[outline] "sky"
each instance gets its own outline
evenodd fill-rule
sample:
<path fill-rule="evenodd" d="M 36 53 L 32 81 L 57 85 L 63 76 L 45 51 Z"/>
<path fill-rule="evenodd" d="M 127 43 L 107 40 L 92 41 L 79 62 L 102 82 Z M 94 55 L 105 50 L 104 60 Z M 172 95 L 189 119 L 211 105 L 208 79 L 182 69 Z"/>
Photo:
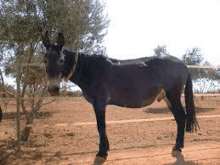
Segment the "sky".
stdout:
<path fill-rule="evenodd" d="M 147 56 L 152 56 L 154 53 L 154 49 L 159 45 L 166 45 L 169 53 L 170 54 L 180 58 L 185 54 L 187 49 L 191 49 L 197 47 L 201 49 L 201 52 L 205 59 L 215 66 L 220 65 L 220 0 L 106 0 L 106 7 L 110 20 L 111 20 L 105 42 L 108 56 L 112 58 L 125 59 L 137 58 Z"/>
<path fill-rule="evenodd" d="M 180 58 L 185 54 L 187 49 L 191 49 L 197 47 L 201 49 L 201 52 L 205 59 L 215 66 L 220 65 L 220 0 L 106 0 L 106 11 L 108 12 L 108 16 L 111 21 L 108 30 L 108 34 L 105 40 L 105 44 L 108 56 L 112 58 L 121 59 L 130 59 L 154 55 L 154 49 L 159 45 L 166 45 L 169 54 Z"/>

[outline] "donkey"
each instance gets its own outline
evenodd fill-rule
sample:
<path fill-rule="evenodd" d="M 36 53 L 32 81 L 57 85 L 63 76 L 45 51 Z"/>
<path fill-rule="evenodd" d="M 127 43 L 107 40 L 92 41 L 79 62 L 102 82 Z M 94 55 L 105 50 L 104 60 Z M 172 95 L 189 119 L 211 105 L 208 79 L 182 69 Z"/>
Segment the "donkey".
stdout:
<path fill-rule="evenodd" d="M 160 101 L 164 99 L 173 114 L 177 124 L 177 131 L 176 142 L 171 152 L 181 152 L 184 145 L 184 136 L 185 130 L 188 132 L 195 132 L 199 126 L 196 117 L 194 106 L 192 86 L 192 81 L 187 66 L 179 59 L 169 55 L 158 57 L 148 57 L 140 59 L 128 60 L 120 60 L 108 58 L 102 55 L 88 55 L 68 50 L 63 48 L 65 41 L 63 34 L 59 32 L 57 40 L 57 44 L 51 44 L 47 32 L 42 37 L 43 44 L 46 48 L 46 53 L 44 57 L 44 61 L 48 78 L 48 89 L 51 95 L 54 96 L 59 94 L 60 83 L 62 79 L 66 81 L 69 80 L 78 85 L 81 89 L 86 100 L 92 104 L 95 112 L 97 122 L 97 126 L 100 140 L 98 153 L 95 156 L 106 159 L 109 148 L 109 143 L 106 131 L 106 123 L 105 114 L 107 105 L 114 105 L 131 108 L 139 108 L 150 105 L 156 100 Z M 183 89 L 185 94 L 185 100 L 186 110 L 185 112 L 180 101 Z"/>

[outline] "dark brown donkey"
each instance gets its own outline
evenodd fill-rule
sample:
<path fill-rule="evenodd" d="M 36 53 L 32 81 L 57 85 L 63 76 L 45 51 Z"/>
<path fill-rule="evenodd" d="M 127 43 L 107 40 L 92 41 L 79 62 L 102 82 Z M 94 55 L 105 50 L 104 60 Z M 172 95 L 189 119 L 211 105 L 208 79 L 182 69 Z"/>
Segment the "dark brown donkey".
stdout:
<path fill-rule="evenodd" d="M 197 129 L 198 125 L 194 109 L 193 93 L 192 88 L 192 81 L 187 66 L 180 60 L 172 56 L 167 55 L 162 57 L 151 57 L 139 59 L 120 61 L 115 59 L 111 59 L 101 55 L 86 55 L 82 53 L 78 53 L 64 49 L 62 49 L 65 43 L 63 34 L 59 33 L 57 41 L 57 44 L 51 44 L 48 35 L 47 31 L 43 37 L 42 36 L 44 46 L 46 47 L 45 61 L 46 69 L 48 76 L 49 85 L 48 89 L 52 96 L 58 95 L 60 86 L 61 79 L 69 80 L 78 85 L 81 89 L 87 101 L 93 105 L 96 116 L 100 141 L 99 148 L 97 155 L 99 157 L 106 158 L 109 148 L 109 144 L 106 132 L 106 126 L 105 111 L 107 105 L 117 105 L 122 107 L 137 108 L 143 107 L 152 104 L 155 100 L 159 101 L 163 99 L 166 101 L 169 108 L 172 112 L 175 118 L 177 125 L 177 132 L 176 143 L 173 148 L 173 152 L 179 151 L 179 153 L 184 146 L 184 131 L 191 132 Z M 185 92 L 185 96 L 186 112 L 183 108 L 180 100 L 183 89 Z"/>

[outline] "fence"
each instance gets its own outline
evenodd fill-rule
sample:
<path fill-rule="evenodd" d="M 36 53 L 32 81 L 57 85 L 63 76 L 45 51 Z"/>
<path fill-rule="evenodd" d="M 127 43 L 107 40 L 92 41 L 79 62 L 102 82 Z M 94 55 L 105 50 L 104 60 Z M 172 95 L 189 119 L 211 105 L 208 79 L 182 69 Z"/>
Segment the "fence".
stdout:
<path fill-rule="evenodd" d="M 206 69 L 220 69 L 220 65 L 216 66 L 218 67 L 210 66 L 199 66 L 193 65 L 189 65 L 186 67 L 191 68 Z M 220 94 L 214 94 L 200 93 L 201 94 L 196 93 L 193 95 L 198 96 L 220 96 Z"/>
<path fill-rule="evenodd" d="M 200 66 L 192 65 L 188 65 L 189 68 L 198 68 L 211 69 L 216 69 L 214 68 L 219 69 L 220 69 L 220 65 L 216 66 L 218 67 L 210 66 Z"/>
<path fill-rule="evenodd" d="M 20 143 L 21 139 L 20 128 L 20 100 L 24 98 L 21 98 L 20 97 L 20 80 L 19 76 L 18 76 L 16 81 L 17 83 L 17 91 L 16 98 L 15 98 L 17 102 L 17 121 L 16 119 L 17 123 L 17 147 L 19 151 L 20 149 Z M 20 66 L 38 66 L 42 67 L 45 65 L 41 63 L 21 63 L 23 64 L 19 64 L 19 66 L 17 68 L 18 75 L 20 75 L 21 73 Z M 187 67 L 192 68 L 199 68 L 212 69 L 217 68 L 215 69 L 220 69 L 220 65 L 216 67 L 210 66 L 200 66 L 190 65 Z M 193 94 L 196 96 L 220 96 L 220 94 Z M 0 94 L 4 94 L 4 92 L 0 92 Z M 4 98 L 4 99 L 8 99 L 8 98 Z M 11 100 L 13 98 L 9 98 Z M 11 66 L 11 64 L 8 65 Z M 29 99 L 27 98 L 25 98 L 25 99 Z"/>

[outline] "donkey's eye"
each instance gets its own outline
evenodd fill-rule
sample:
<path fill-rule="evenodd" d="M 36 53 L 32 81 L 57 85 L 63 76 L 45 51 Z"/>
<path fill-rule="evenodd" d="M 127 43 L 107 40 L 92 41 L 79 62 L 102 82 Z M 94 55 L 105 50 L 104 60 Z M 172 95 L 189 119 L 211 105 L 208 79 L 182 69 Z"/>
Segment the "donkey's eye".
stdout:
<path fill-rule="evenodd" d="M 64 63 L 64 59 L 62 58 L 61 57 L 58 61 L 58 65 L 63 65 Z"/>

